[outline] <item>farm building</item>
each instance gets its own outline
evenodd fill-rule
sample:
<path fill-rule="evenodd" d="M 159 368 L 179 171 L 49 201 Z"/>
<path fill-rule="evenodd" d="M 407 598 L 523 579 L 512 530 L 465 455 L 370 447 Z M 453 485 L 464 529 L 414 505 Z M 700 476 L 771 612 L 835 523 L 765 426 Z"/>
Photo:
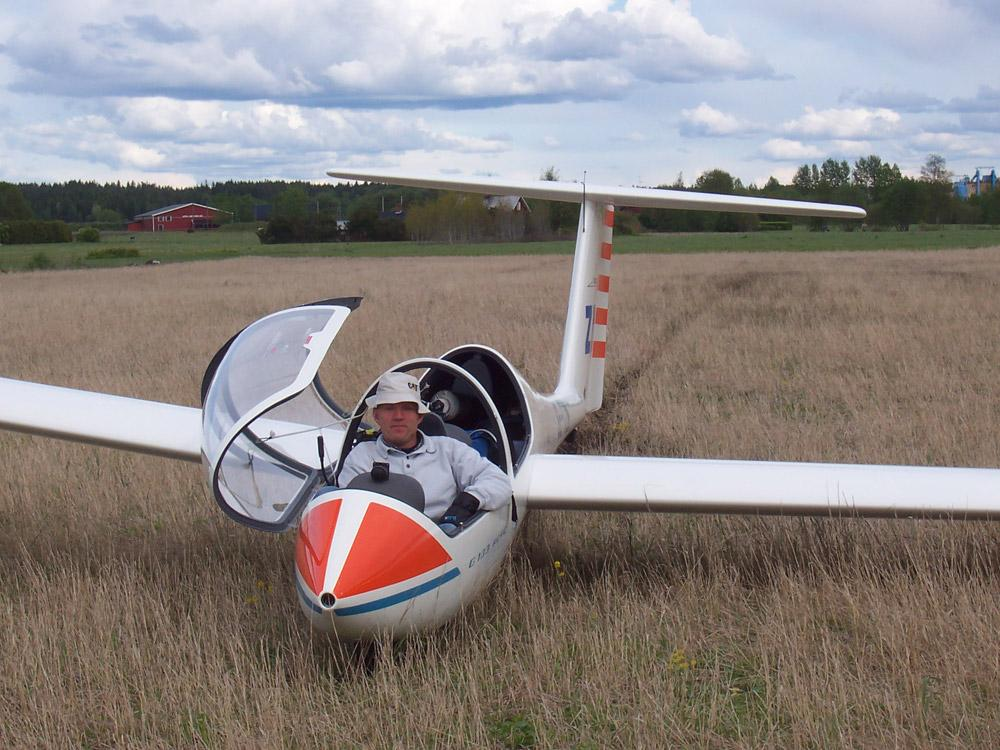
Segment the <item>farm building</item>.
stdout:
<path fill-rule="evenodd" d="M 998 178 L 995 168 L 985 167 L 987 168 L 977 168 L 972 178 L 966 176 L 954 182 L 954 191 L 956 196 L 962 199 L 966 199 L 972 196 L 981 195 L 998 189 Z M 985 173 L 985 169 L 990 169 L 990 173 Z"/>
<path fill-rule="evenodd" d="M 499 208 L 519 213 L 524 212 L 530 213 L 531 210 L 527 203 L 522 196 L 512 195 L 507 195 L 503 196 L 486 196 L 483 200 L 484 205 L 487 209 L 492 210 Z"/>
<path fill-rule="evenodd" d="M 217 216 L 221 214 L 228 213 L 219 209 L 195 203 L 175 204 L 152 210 L 136 215 L 128 226 L 128 231 L 186 231 L 200 229 L 212 229 L 218 227 Z"/>

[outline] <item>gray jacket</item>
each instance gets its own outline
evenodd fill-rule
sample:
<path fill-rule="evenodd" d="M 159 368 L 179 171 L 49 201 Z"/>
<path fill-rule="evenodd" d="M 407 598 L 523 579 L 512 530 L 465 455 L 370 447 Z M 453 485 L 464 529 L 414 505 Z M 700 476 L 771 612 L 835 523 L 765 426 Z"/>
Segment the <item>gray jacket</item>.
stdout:
<path fill-rule="evenodd" d="M 428 436 L 420 432 L 421 444 L 409 454 L 386 444 L 381 435 L 377 440 L 361 443 L 354 447 L 345 460 L 337 483 L 343 488 L 358 474 L 370 471 L 374 462 L 388 462 L 392 473 L 405 474 L 414 478 L 422 485 L 425 496 L 425 515 L 438 520 L 461 492 L 467 492 L 475 496 L 484 510 L 495 510 L 507 504 L 512 496 L 511 484 L 506 474 L 472 448 L 453 438 L 442 436 Z"/>

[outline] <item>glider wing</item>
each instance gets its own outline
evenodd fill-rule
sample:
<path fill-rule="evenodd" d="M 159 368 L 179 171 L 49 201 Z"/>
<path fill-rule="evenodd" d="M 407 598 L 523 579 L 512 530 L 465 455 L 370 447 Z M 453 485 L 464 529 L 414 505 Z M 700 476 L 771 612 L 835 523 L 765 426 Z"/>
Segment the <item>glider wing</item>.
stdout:
<path fill-rule="evenodd" d="M 525 500 L 529 509 L 721 513 L 759 515 L 906 517 L 974 519 L 1000 519 L 1000 470 L 991 469 L 745 461 L 560 455 L 535 455 L 528 458 L 515 479 L 515 495 Z"/>
<path fill-rule="evenodd" d="M 192 461 L 201 461 L 202 430 L 200 409 L 80 390 L 0 378 L 0 428 Z"/>
<path fill-rule="evenodd" d="M 595 201 L 619 206 L 776 214 L 851 219 L 862 219 L 867 215 L 863 209 L 857 207 L 813 202 L 795 201 L 661 189 L 605 186 L 551 181 L 520 181 L 500 180 L 483 177 L 440 177 L 375 170 L 337 170 L 327 171 L 328 175 L 342 179 L 376 182 L 413 187 L 451 190 L 492 195 L 514 194 L 538 199 L 571 202 Z"/>

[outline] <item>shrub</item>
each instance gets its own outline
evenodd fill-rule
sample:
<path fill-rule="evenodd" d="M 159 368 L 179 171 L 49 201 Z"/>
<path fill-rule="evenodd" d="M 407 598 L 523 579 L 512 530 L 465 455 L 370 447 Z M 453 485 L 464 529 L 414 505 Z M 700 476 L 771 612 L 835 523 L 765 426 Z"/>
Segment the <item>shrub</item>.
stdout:
<path fill-rule="evenodd" d="M 112 247 L 110 248 L 105 248 L 88 252 L 84 259 L 91 260 L 115 259 L 124 258 L 136 258 L 140 255 L 138 248 L 120 247 Z"/>
<path fill-rule="evenodd" d="M 4 223 L 0 223 L 0 245 L 5 244 L 11 244 L 10 235 L 10 229 L 8 225 Z"/>
<path fill-rule="evenodd" d="M 97 228 L 91 227 L 86 227 L 79 230 L 76 235 L 76 240 L 82 242 L 98 242 L 100 239 L 100 232 Z"/>
<path fill-rule="evenodd" d="M 72 241 L 72 236 L 68 225 L 62 221 L 24 220 L 13 220 L 6 223 L 9 229 L 9 244 L 29 244 L 67 242 Z"/>
<path fill-rule="evenodd" d="M 55 266 L 51 258 L 45 252 L 38 252 L 30 258 L 26 265 L 27 270 L 46 270 Z"/>
<path fill-rule="evenodd" d="M 643 228 L 636 213 L 621 211 L 614 212 L 614 225 L 613 230 L 615 235 L 621 236 L 638 234 L 642 232 Z"/>
<path fill-rule="evenodd" d="M 303 219 L 281 217 L 270 220 L 263 230 L 258 230 L 258 238 L 262 244 L 306 242 L 328 242 L 342 239 L 341 233 L 334 218 L 309 216 Z M 395 222 L 401 225 L 403 222 Z"/>

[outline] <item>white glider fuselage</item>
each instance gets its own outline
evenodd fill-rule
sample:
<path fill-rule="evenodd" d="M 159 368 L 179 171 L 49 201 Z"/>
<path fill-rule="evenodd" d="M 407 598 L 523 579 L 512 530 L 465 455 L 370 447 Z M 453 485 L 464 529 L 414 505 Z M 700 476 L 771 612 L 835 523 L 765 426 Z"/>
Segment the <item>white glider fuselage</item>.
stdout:
<path fill-rule="evenodd" d="M 475 600 L 499 571 L 527 513 L 526 494 L 517 487 L 521 469 L 533 454 L 553 454 L 586 414 L 600 407 L 602 397 L 612 250 L 613 206 L 587 201 L 582 208 L 568 306 L 558 386 L 552 394 L 540 395 L 500 353 L 478 345 L 459 347 L 441 355 L 445 363 L 476 351 L 504 369 L 524 411 L 524 440 L 514 448 L 506 433 L 502 434 L 504 460 L 514 488 L 510 508 L 478 514 L 453 537 L 425 515 L 397 499 L 369 491 L 333 488 L 320 492 L 303 510 L 296 543 L 296 583 L 301 606 L 314 628 L 350 640 L 387 632 L 394 637 L 441 627 L 463 606 Z M 406 369 L 415 363 L 405 363 L 393 369 Z M 504 419 L 495 420 L 501 431 Z"/>

